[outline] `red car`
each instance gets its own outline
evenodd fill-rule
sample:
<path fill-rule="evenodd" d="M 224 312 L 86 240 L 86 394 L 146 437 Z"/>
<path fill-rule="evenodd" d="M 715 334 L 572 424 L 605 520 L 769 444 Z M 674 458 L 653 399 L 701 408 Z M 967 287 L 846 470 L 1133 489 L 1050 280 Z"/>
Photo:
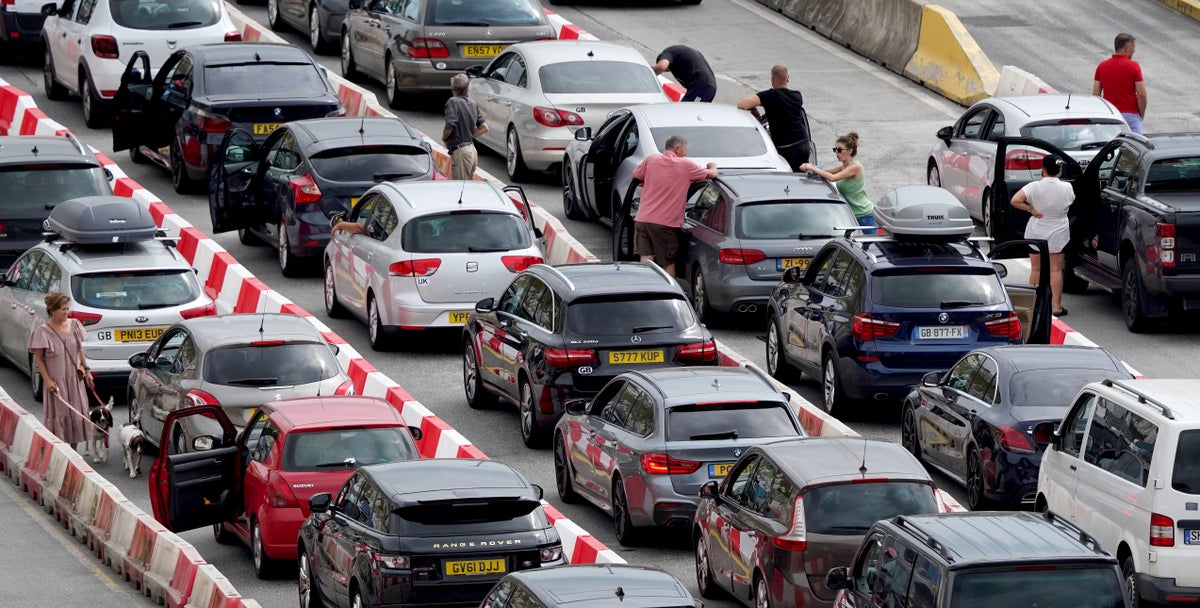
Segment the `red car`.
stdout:
<path fill-rule="evenodd" d="M 315 494 L 337 491 L 358 466 L 420 458 L 414 440 L 420 440 L 420 429 L 407 426 L 396 409 L 382 399 L 356 396 L 326 396 L 269 402 L 258 409 L 240 433 L 219 406 L 204 405 L 182 409 L 169 414 L 163 427 L 164 439 L 186 418 L 200 415 L 211 420 L 187 422 L 192 426 L 219 429 L 221 436 L 203 435 L 194 438 L 189 452 L 173 453 L 166 441 L 149 473 L 150 495 L 155 518 L 172 531 L 179 532 L 211 525 L 217 542 L 226 543 L 239 539 L 251 547 L 256 575 L 266 579 L 276 568 L 278 561 L 297 559 L 297 542 L 300 526 L 309 515 L 308 499 Z"/>

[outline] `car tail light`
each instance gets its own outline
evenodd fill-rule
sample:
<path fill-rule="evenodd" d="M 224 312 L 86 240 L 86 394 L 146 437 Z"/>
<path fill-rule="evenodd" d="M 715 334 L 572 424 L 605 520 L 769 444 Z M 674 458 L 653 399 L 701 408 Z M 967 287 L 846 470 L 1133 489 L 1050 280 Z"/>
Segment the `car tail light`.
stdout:
<path fill-rule="evenodd" d="M 294 508 L 299 507 L 299 503 L 294 493 L 288 483 L 278 471 L 271 471 L 268 477 L 267 492 L 268 503 L 273 507 L 278 508 Z"/>
<path fill-rule="evenodd" d="M 242 36 L 240 32 L 235 31 L 231 32 L 227 32 L 224 37 L 225 42 L 238 42 L 242 41 Z"/>
<path fill-rule="evenodd" d="M 750 249 L 730 248 L 732 249 L 720 249 L 718 258 L 720 263 L 734 265 L 751 265 L 766 259 L 766 254 L 762 251 Z"/>
<path fill-rule="evenodd" d="M 389 274 L 393 276 L 411 276 L 415 277 L 420 276 L 430 276 L 436 272 L 440 266 L 441 262 L 440 258 L 428 258 L 404 261 L 394 263 L 389 266 Z"/>
<path fill-rule="evenodd" d="M 449 52 L 443 41 L 433 38 L 416 38 L 410 43 L 405 43 L 401 45 L 402 50 L 411 57 L 416 58 L 449 58 Z"/>
<path fill-rule="evenodd" d="M 91 45 L 93 52 L 98 58 L 105 59 L 119 59 L 119 48 L 115 37 L 108 35 L 93 35 L 91 38 Z"/>
<path fill-rule="evenodd" d="M 594 364 L 598 362 L 598 357 L 595 350 L 587 349 L 567 349 L 547 348 L 542 351 L 544 360 L 552 367 L 561 368 L 581 366 Z"/>
<path fill-rule="evenodd" d="M 1176 238 L 1176 225 L 1168 223 L 1157 223 L 1155 226 L 1155 241 L 1158 251 L 1158 256 L 1160 267 L 1165 268 L 1174 268 L 1176 264 L 1175 256 Z"/>
<path fill-rule="evenodd" d="M 501 260 L 505 267 L 511 272 L 515 273 L 520 272 L 533 265 L 543 263 L 543 258 L 536 256 L 502 256 Z"/>
<path fill-rule="evenodd" d="M 1152 512 L 1150 520 L 1150 545 L 1160 547 L 1172 547 L 1175 545 L 1174 532 L 1175 526 L 1173 520 L 1166 516 Z"/>
<path fill-rule="evenodd" d="M 1044 158 L 1044 153 L 1033 150 L 1024 149 L 1026 150 L 1013 150 L 1008 152 L 1005 157 L 1004 169 L 1007 171 L 1040 171 L 1042 167 L 1042 162 Z"/>
<path fill-rule="evenodd" d="M 406 555 L 384 554 L 373 554 L 372 559 L 384 567 L 390 569 L 394 569 L 405 570 L 409 569 L 411 565 L 410 556 Z"/>
<path fill-rule="evenodd" d="M 252 347 L 267 347 L 280 346 L 286 343 L 284 340 L 259 340 L 257 341 L 253 341 L 248 344 Z"/>
<path fill-rule="evenodd" d="M 185 319 L 189 319 L 207 316 L 213 316 L 217 314 L 215 303 L 211 303 L 206 305 L 183 310 L 180 313 L 181 317 Z"/>
<path fill-rule="evenodd" d="M 563 555 L 562 546 L 557 544 L 547 547 L 540 548 L 540 561 L 543 563 L 555 562 L 561 560 Z"/>
<path fill-rule="evenodd" d="M 717 349 L 714 341 L 710 340 L 705 342 L 682 345 L 676 348 L 675 353 L 676 360 L 683 361 L 715 361 L 717 358 Z"/>
<path fill-rule="evenodd" d="M 546 107 L 535 107 L 533 111 L 535 120 L 540 124 L 549 127 L 572 126 L 582 126 L 584 123 L 583 119 L 577 114 L 573 112 Z"/>
<path fill-rule="evenodd" d="M 1021 340 L 1022 332 L 1021 324 L 1016 312 L 1010 311 L 1005 317 L 990 321 L 985 322 L 985 327 L 990 336 L 999 337 L 1005 337 L 1011 340 Z"/>
<path fill-rule="evenodd" d="M 685 475 L 693 473 L 699 469 L 702 463 L 696 461 L 680 460 L 661 453 L 644 453 L 640 459 L 643 470 L 648 474 L 655 475 Z"/>
<path fill-rule="evenodd" d="M 0 5 L 8 6 L 12 6 L 15 5 L 15 0 L 0 0 Z"/>
<path fill-rule="evenodd" d="M 208 133 L 222 133 L 229 130 L 232 124 L 226 116 L 213 113 L 201 110 L 196 112 L 199 120 L 199 130 Z"/>
<path fill-rule="evenodd" d="M 70 312 L 68 316 L 79 321 L 85 327 L 97 324 L 102 319 L 102 315 L 93 313 L 75 312 Z"/>
<path fill-rule="evenodd" d="M 799 496 L 794 500 L 792 523 L 790 528 L 787 533 L 781 536 L 774 537 L 772 542 L 775 547 L 786 550 L 795 551 L 804 551 L 807 545 L 806 536 L 806 525 L 803 504 L 803 497 Z"/>
<path fill-rule="evenodd" d="M 1003 425 L 998 427 L 996 431 L 999 439 L 1000 446 L 1007 451 L 1018 454 L 1032 454 L 1037 452 L 1036 447 L 1025 434 L 1021 431 L 1012 427 Z"/>
<path fill-rule="evenodd" d="M 351 396 L 356 395 L 352 380 L 347 380 L 340 385 L 335 391 L 335 395 L 347 395 Z"/>
<path fill-rule="evenodd" d="M 219 401 L 212 395 L 205 391 L 197 389 L 190 389 L 185 395 L 185 399 L 186 407 L 194 407 L 208 405 L 220 405 Z"/>
<path fill-rule="evenodd" d="M 307 174 L 297 177 L 292 177 L 288 181 L 291 188 L 294 202 L 297 205 L 311 204 L 320 201 L 323 195 L 320 189 L 311 177 L 311 174 Z"/>
<path fill-rule="evenodd" d="M 885 339 L 895 337 L 900 327 L 900 323 L 874 318 L 871 313 L 860 313 L 853 315 L 851 328 L 853 338 L 862 341 L 871 341 L 877 339 Z"/>

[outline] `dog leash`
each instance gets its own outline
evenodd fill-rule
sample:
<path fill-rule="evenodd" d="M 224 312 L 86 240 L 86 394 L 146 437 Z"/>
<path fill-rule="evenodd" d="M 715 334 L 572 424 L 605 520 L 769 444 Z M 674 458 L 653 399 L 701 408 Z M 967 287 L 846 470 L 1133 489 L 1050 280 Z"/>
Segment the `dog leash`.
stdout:
<path fill-rule="evenodd" d="M 107 448 L 109 444 L 109 429 L 105 429 L 91 420 L 89 416 L 85 415 L 76 409 L 62 397 L 59 391 L 54 391 L 53 393 L 58 400 L 65 406 L 67 410 L 84 419 L 89 424 L 96 429 L 102 431 L 105 437 L 105 444 Z"/>

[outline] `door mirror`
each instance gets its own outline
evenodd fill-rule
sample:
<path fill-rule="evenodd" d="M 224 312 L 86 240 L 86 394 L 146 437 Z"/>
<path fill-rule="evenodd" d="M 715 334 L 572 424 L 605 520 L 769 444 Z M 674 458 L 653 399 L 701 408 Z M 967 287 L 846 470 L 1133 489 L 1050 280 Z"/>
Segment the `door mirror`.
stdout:
<path fill-rule="evenodd" d="M 487 313 L 495 309 L 495 299 L 491 297 L 478 301 L 475 306 L 475 311 L 479 313 Z"/>
<path fill-rule="evenodd" d="M 1033 427 L 1032 436 L 1035 442 L 1041 444 L 1050 443 L 1057 435 L 1056 423 L 1052 422 L 1041 422 Z"/>
<path fill-rule="evenodd" d="M 360 9 L 364 6 L 362 0 L 349 0 L 348 4 L 348 8 L 351 10 Z"/>
<path fill-rule="evenodd" d="M 231 145 L 226 149 L 225 156 L 225 162 L 230 163 L 241 163 L 246 161 L 250 151 L 246 147 L 235 145 Z"/>
<path fill-rule="evenodd" d="M 793 266 L 784 271 L 783 280 L 788 283 L 797 283 L 802 279 L 804 272 L 799 266 Z"/>
<path fill-rule="evenodd" d="M 328 511 L 332 501 L 331 493 L 325 492 L 313 495 L 309 500 L 308 503 L 311 513 L 324 513 Z"/>
<path fill-rule="evenodd" d="M 216 439 L 210 435 L 202 435 L 194 438 L 192 444 L 193 451 L 207 451 L 212 449 L 216 443 Z"/>
<path fill-rule="evenodd" d="M 47 16 L 56 16 L 58 13 L 58 5 L 54 3 L 49 3 L 42 6 L 40 10 L 41 14 Z"/>
<path fill-rule="evenodd" d="M 346 212 L 342 211 L 338 211 L 333 213 L 330 217 L 330 226 L 331 228 L 345 221 Z"/>
<path fill-rule="evenodd" d="M 564 404 L 564 408 L 567 414 L 577 416 L 586 414 L 589 403 L 589 400 L 585 398 L 578 398 L 576 399 L 569 399 Z"/>
<path fill-rule="evenodd" d="M 141 352 L 133 355 L 127 360 L 131 368 L 138 369 L 145 368 L 147 361 L 147 352 Z"/>
<path fill-rule="evenodd" d="M 941 376 L 940 372 L 933 371 L 925 373 L 922 378 L 921 383 L 923 387 L 937 387 L 940 382 Z"/>
<path fill-rule="evenodd" d="M 542 499 L 544 495 L 544 489 L 540 485 L 536 484 L 531 484 L 532 487 L 538 500 Z"/>
<path fill-rule="evenodd" d="M 412 426 L 408 426 L 408 431 L 415 441 L 421 441 L 423 438 L 423 431 L 418 427 Z"/>
<path fill-rule="evenodd" d="M 999 262 L 993 262 L 993 266 L 998 276 L 1002 279 L 1006 278 L 1008 276 L 1008 272 L 1007 268 L 1003 263 Z"/>
<path fill-rule="evenodd" d="M 383 227 L 378 220 L 372 218 L 368 223 L 365 230 L 367 236 L 373 239 L 380 240 L 384 238 L 385 236 Z"/>
<path fill-rule="evenodd" d="M 700 497 L 704 499 L 715 499 L 717 496 L 718 486 L 718 482 L 714 480 L 715 481 L 709 481 L 702 485 L 699 491 Z"/>
<path fill-rule="evenodd" d="M 592 131 L 590 127 L 584 126 L 575 130 L 574 136 L 576 140 L 581 141 L 587 141 L 591 139 L 592 135 Z"/>
<path fill-rule="evenodd" d="M 948 145 L 952 142 L 951 141 L 953 130 L 952 126 L 947 126 L 937 130 L 936 137 L 944 142 Z"/>
<path fill-rule="evenodd" d="M 476 78 L 483 76 L 484 66 L 476 65 L 469 67 L 465 70 L 465 74 L 469 77 Z"/>
<path fill-rule="evenodd" d="M 832 590 L 838 590 L 850 588 L 850 578 L 849 567 L 843 566 L 833 568 L 828 571 L 825 579 L 825 583 L 828 588 Z"/>

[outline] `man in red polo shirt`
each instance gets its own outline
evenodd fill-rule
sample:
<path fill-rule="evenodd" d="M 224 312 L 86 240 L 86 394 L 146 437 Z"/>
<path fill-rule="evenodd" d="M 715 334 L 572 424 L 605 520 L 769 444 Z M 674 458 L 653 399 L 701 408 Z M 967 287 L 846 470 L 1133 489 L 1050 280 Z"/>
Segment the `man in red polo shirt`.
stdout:
<path fill-rule="evenodd" d="M 687 142 L 682 136 L 669 136 L 665 143 L 665 152 L 647 157 L 634 170 L 633 177 L 643 181 L 643 188 L 635 221 L 635 251 L 643 262 L 653 260 L 673 277 L 675 269 L 674 263 L 678 247 L 678 230 L 684 223 L 687 194 L 690 183 L 704 179 L 711 179 L 717 176 L 717 164 L 710 161 L 705 168 L 686 158 Z"/>
<path fill-rule="evenodd" d="M 1131 34 L 1121 33 L 1116 36 L 1114 43 L 1115 52 L 1112 57 L 1100 63 L 1095 72 L 1093 88 L 1093 94 L 1104 98 L 1115 106 L 1125 119 L 1131 131 L 1139 134 L 1143 132 L 1143 120 L 1147 103 L 1147 95 L 1140 65 L 1132 59 L 1136 46 L 1136 40 Z"/>

